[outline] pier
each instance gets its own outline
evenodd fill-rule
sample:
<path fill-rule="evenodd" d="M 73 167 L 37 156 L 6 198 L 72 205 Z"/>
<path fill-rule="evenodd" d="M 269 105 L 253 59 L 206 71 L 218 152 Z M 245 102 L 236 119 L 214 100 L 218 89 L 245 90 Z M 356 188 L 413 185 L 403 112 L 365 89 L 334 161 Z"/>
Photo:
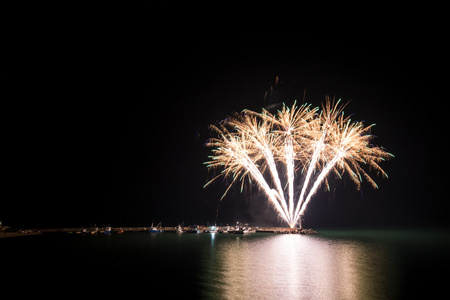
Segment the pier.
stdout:
<path fill-rule="evenodd" d="M 85 232 L 90 233 L 91 228 L 46 228 L 42 229 L 11 229 L 7 231 L 0 231 L 0 238 L 13 237 L 36 235 L 47 233 L 81 233 Z M 266 233 L 289 234 L 316 234 L 317 232 L 311 229 L 290 228 L 282 227 L 252 227 L 256 233 Z M 149 227 L 112 227 L 110 232 L 114 234 L 129 232 L 147 232 L 151 229 L 150 225 Z M 160 227 L 165 232 L 177 232 L 178 226 L 172 227 Z M 197 231 L 192 228 L 194 227 L 185 226 L 181 228 L 184 233 L 192 233 Z M 198 226 L 198 229 L 202 232 L 207 232 L 211 228 L 207 226 Z M 228 226 L 217 226 L 216 228 L 219 234 Z M 233 229 L 228 233 L 235 233 Z M 101 229 L 100 227 L 98 233 L 102 233 Z"/>

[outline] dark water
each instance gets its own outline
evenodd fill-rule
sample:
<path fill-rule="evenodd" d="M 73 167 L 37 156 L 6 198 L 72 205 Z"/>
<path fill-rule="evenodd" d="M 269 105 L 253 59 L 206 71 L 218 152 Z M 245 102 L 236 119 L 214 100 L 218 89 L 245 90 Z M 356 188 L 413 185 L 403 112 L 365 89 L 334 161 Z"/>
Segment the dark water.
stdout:
<path fill-rule="evenodd" d="M 448 272 L 450 265 L 450 235 L 442 231 L 390 231 L 362 230 L 356 231 L 343 230 L 339 231 L 323 231 L 314 236 L 265 234 L 235 235 L 220 234 L 130 233 L 92 236 L 52 234 L 36 236 L 0 239 L 1 273 L 2 290 L 14 289 L 17 297 L 43 295 L 49 298 L 66 298 L 70 296 L 109 297 L 177 297 L 189 299 L 403 299 L 420 297 L 433 298 L 444 295 L 450 282 Z"/>

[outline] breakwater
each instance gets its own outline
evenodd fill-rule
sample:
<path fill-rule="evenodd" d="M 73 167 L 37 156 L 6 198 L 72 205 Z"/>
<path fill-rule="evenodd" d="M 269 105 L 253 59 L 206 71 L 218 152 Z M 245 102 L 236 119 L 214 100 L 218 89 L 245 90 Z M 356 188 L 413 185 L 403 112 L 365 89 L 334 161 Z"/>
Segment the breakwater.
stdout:
<path fill-rule="evenodd" d="M 92 228 L 76 227 L 71 228 L 54 228 L 32 229 L 11 229 L 7 231 L 0 232 L 0 238 L 5 237 L 11 237 L 35 235 L 46 233 L 86 233 L 91 234 L 104 233 L 101 227 L 94 230 Z M 307 229 L 279 227 L 252 227 L 253 232 L 260 233 L 294 234 L 316 234 L 317 232 L 311 229 Z M 173 227 L 160 227 L 159 229 L 165 232 L 177 232 L 181 229 L 182 232 L 187 233 L 200 231 L 201 232 L 208 232 L 211 227 L 203 226 L 199 226 L 194 229 L 192 226 L 179 227 L 178 225 Z M 147 232 L 153 227 L 111 227 L 111 233 L 138 232 Z M 218 233 L 226 232 L 231 233 L 237 233 L 237 231 L 231 230 L 227 231 L 227 227 L 222 227 L 218 226 L 216 229 Z"/>

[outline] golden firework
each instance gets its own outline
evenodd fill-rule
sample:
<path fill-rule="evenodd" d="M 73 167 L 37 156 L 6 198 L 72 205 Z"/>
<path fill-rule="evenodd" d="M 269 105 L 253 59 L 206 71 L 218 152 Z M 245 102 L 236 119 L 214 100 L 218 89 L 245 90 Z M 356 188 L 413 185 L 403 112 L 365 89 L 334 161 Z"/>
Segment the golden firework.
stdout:
<path fill-rule="evenodd" d="M 283 109 L 274 114 L 264 110 L 260 113 L 248 110 L 236 113 L 215 125 L 209 126 L 218 136 L 208 140 L 206 145 L 213 148 L 209 161 L 205 163 L 208 169 L 222 169 L 221 173 L 208 182 L 205 187 L 222 175 L 233 179 L 224 193 L 221 200 L 235 182 L 240 181 L 242 191 L 246 178 L 250 182 L 254 181 L 265 194 L 281 218 L 292 228 L 296 225 L 319 186 L 324 182 L 328 185 L 327 175 L 332 172 L 341 178 L 346 172 L 359 190 L 363 177 L 376 189 L 376 183 L 362 167 L 366 165 L 387 177 L 378 163 L 394 155 L 370 143 L 374 136 L 369 133 L 374 124 L 365 127 L 363 123 L 354 121 L 344 115 L 343 106 L 327 97 L 320 110 L 309 105 L 296 106 L 295 102 L 292 107 L 283 106 Z M 305 174 L 303 184 L 296 184 L 296 175 Z M 294 199 L 296 186 L 300 188 L 298 200 Z M 279 169 L 284 169 L 283 176 L 280 176 Z"/>

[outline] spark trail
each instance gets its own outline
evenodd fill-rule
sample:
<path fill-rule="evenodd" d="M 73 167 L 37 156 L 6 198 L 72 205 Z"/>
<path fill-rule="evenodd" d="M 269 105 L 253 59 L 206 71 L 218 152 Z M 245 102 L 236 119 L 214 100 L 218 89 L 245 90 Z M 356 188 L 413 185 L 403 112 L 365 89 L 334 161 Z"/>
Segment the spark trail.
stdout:
<path fill-rule="evenodd" d="M 363 176 L 374 188 L 378 188 L 375 182 L 361 167 L 365 165 L 386 177 L 388 175 L 379 167 L 380 162 L 393 156 L 382 148 L 370 144 L 373 137 L 370 132 L 373 125 L 365 127 L 362 122 L 356 122 L 344 116 L 344 106 L 327 98 L 321 109 L 305 105 L 297 107 L 295 102 L 291 108 L 284 106 L 282 110 L 273 115 L 264 109 L 261 113 L 245 110 L 241 114 L 237 113 L 215 125 L 209 126 L 218 136 L 208 140 L 206 145 L 213 148 L 209 161 L 205 162 L 208 169 L 222 169 L 221 173 L 208 182 L 205 187 L 222 175 L 233 179 L 227 188 L 221 199 L 223 199 L 233 184 L 240 180 L 242 189 L 246 181 L 255 183 L 266 195 L 280 218 L 292 228 L 296 226 L 313 196 L 324 181 L 328 186 L 327 177 L 330 173 L 335 173 L 340 179 L 346 172 L 359 190 Z M 299 178 L 305 172 L 307 173 L 302 183 Z M 294 201 L 297 188 L 299 196 L 298 200 Z"/>

